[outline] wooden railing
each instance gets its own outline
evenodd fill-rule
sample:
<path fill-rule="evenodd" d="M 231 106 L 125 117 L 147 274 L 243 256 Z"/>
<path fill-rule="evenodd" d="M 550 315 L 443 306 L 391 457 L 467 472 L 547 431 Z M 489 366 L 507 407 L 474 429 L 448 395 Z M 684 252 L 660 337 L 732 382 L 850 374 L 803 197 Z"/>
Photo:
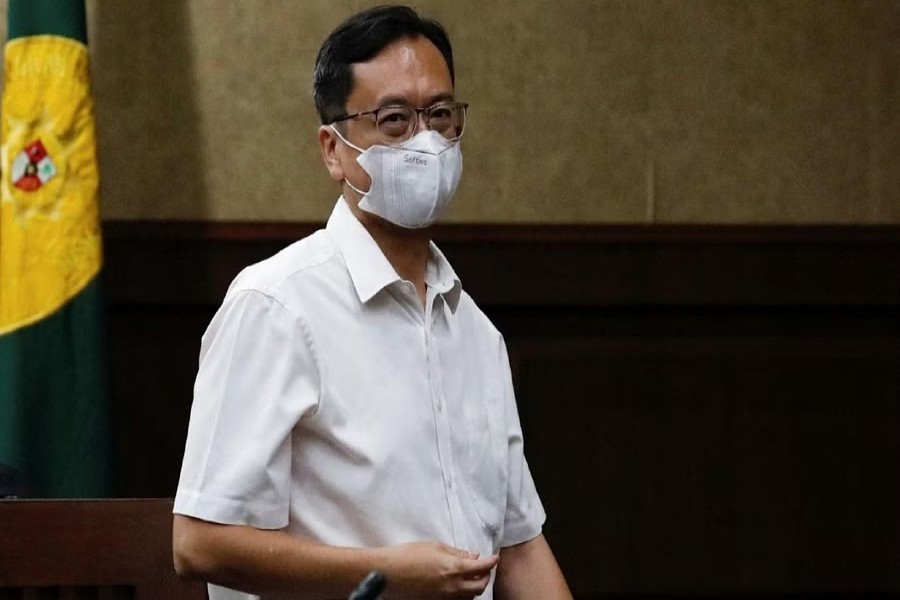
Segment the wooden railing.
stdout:
<path fill-rule="evenodd" d="M 0 500 L 0 600 L 41 598 L 117 600 L 126 598 L 138 600 L 201 600 L 206 598 L 205 585 L 181 581 L 173 570 L 171 543 L 172 504 L 170 500 L 153 499 L 149 500 Z"/>

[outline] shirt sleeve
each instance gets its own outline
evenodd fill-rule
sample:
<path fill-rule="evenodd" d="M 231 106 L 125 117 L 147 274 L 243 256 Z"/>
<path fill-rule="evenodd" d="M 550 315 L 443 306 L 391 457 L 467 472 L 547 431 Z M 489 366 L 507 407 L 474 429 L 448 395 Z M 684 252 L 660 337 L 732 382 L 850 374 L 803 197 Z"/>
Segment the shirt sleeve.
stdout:
<path fill-rule="evenodd" d="M 524 442 L 514 391 L 506 346 L 501 337 L 500 348 L 500 367 L 504 374 L 504 389 L 509 450 L 508 459 L 508 491 L 501 547 L 507 547 L 527 541 L 539 535 L 546 519 L 546 515 L 524 455 Z"/>
<path fill-rule="evenodd" d="M 217 523 L 247 525 L 265 529 L 283 528 L 288 524 L 291 472 L 291 433 L 298 420 L 316 410 L 319 394 L 318 373 L 312 352 L 308 329 L 275 298 L 254 290 L 239 290 L 228 295 L 203 337 L 183 463 L 173 512 Z"/>

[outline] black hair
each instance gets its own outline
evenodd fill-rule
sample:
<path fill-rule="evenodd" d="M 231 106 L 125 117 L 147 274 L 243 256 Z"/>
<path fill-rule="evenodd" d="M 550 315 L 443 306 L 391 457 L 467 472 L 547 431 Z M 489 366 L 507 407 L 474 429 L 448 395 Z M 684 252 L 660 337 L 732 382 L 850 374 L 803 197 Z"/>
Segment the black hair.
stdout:
<path fill-rule="evenodd" d="M 343 22 L 329 35 L 318 52 L 314 71 L 313 94 L 316 107 L 323 124 L 328 124 L 346 114 L 346 102 L 354 87 L 352 64 L 370 60 L 390 44 L 400 39 L 422 36 L 434 44 L 442 54 L 448 66 L 451 80 L 455 85 L 455 78 L 451 44 L 443 26 L 436 21 L 422 18 L 412 9 L 405 6 L 392 5 L 376 7 L 354 14 Z"/>

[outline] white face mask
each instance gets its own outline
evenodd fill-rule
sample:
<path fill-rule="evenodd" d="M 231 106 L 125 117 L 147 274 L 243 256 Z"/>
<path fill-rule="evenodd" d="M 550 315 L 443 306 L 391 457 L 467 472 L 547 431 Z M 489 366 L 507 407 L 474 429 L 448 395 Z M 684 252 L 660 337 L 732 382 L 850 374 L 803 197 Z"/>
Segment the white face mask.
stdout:
<path fill-rule="evenodd" d="M 428 130 L 420 132 L 399 146 L 373 145 L 365 151 L 349 142 L 332 126 L 333 130 L 343 142 L 360 153 L 356 160 L 371 178 L 371 185 L 367 192 L 358 189 L 346 179 L 347 185 L 363 196 L 358 207 L 402 227 L 415 229 L 427 227 L 437 221 L 447 208 L 460 180 L 462 169 L 462 158 L 458 141 L 448 141 L 439 133 Z"/>

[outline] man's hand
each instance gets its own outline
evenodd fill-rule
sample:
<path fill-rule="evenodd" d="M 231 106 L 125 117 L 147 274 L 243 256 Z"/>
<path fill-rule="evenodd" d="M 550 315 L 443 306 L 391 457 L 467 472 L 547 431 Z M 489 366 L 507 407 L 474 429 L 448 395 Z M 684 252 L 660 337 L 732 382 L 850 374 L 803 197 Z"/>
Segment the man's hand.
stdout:
<path fill-rule="evenodd" d="M 498 564 L 499 555 L 480 559 L 477 553 L 472 553 L 436 542 L 416 542 L 384 549 L 386 561 L 385 572 L 392 595 L 408 598 L 472 598 L 483 593 L 490 580 L 491 570 Z"/>

